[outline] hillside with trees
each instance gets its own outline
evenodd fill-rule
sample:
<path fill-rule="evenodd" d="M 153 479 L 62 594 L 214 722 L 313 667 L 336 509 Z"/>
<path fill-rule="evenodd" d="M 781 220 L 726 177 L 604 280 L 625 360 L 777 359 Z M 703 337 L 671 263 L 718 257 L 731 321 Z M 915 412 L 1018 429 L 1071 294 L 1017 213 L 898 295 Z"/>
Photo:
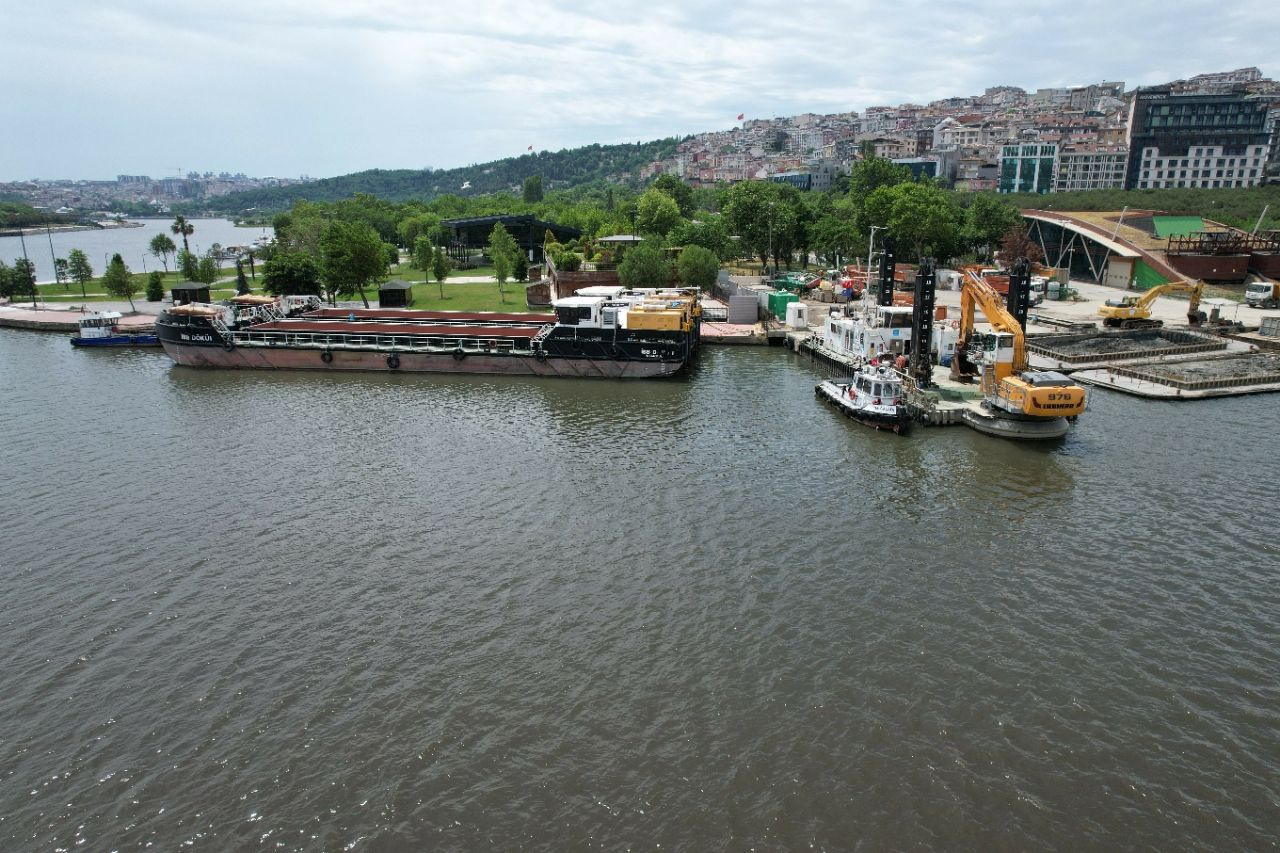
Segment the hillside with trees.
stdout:
<path fill-rule="evenodd" d="M 448 194 L 474 196 L 513 192 L 536 198 L 548 190 L 605 182 L 637 185 L 637 174 L 646 164 L 673 155 L 680 139 L 670 138 L 641 143 L 614 145 L 592 145 L 553 152 L 537 152 L 491 162 L 444 170 L 390 170 L 376 169 L 291 186 L 234 193 L 181 206 L 183 213 L 204 212 L 234 216 L 252 208 L 263 214 L 289 210 L 298 201 L 335 202 L 362 193 L 393 202 L 414 200 L 427 201 Z M 535 174 L 541 181 L 526 187 L 525 182 Z"/>

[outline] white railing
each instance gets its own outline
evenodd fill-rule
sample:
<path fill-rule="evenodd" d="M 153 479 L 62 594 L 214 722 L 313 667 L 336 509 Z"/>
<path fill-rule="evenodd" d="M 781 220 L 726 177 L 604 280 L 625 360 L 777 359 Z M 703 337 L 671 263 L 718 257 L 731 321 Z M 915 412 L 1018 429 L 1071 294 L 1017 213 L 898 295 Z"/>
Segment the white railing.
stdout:
<path fill-rule="evenodd" d="M 416 336 L 367 334 L 256 330 L 251 327 L 243 330 L 227 331 L 224 337 L 238 346 L 267 348 L 276 347 L 355 350 L 387 352 L 415 352 L 426 353 L 463 351 L 469 353 L 502 353 L 531 352 L 531 346 L 526 338 L 467 338 L 420 335 Z"/>

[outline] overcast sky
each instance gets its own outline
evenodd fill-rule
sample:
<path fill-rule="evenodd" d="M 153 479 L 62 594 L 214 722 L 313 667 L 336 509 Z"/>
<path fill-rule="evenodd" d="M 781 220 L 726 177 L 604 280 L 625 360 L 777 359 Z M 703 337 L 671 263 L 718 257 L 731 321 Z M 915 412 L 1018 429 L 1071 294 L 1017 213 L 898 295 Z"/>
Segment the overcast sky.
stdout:
<path fill-rule="evenodd" d="M 594 0 L 534 0 L 437 3 L 420 0 L 215 0 L 193 3 L 123 0 L 0 0 L 0 74 L 5 131 L 0 134 L 0 181 L 39 178 L 114 178 L 118 173 L 172 176 L 180 170 L 244 172 L 253 176 L 326 177 L 372 168 L 450 168 L 538 150 L 650 139 L 732 127 L 739 112 L 751 118 L 843 111 L 977 93 L 999 83 L 1027 89 L 1121 79 L 1130 87 L 1256 64 L 1268 76 L 1279 74 L 1280 8 L 1274 0 L 1205 1 L 1077 0 L 1067 3 L 919 0 L 780 3 L 776 0 L 613 2 Z"/>

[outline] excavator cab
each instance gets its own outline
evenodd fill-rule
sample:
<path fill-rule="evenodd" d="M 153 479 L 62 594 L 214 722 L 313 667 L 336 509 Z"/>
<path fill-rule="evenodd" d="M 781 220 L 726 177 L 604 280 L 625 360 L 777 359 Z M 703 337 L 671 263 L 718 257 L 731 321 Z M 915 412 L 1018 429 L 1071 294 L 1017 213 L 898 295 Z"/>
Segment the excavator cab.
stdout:
<path fill-rule="evenodd" d="M 1013 374 L 1015 349 L 1015 336 L 1008 332 L 992 332 L 981 335 L 981 364 L 994 368 L 996 378 L 1001 378 Z"/>

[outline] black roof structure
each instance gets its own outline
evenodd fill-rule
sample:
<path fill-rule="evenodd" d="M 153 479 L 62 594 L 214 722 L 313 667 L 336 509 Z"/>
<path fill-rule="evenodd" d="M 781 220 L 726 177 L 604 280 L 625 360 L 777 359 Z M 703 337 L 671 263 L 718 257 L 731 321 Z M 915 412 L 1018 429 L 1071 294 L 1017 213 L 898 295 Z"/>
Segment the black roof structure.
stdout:
<path fill-rule="evenodd" d="M 541 249 L 546 231 L 550 231 L 558 242 L 563 243 L 581 236 L 582 232 L 578 229 L 538 219 L 532 214 L 498 215 L 461 219 L 444 220 L 441 224 L 452 231 L 454 245 L 470 249 L 484 248 L 488 246 L 490 234 L 495 224 L 501 223 L 523 250 Z"/>

